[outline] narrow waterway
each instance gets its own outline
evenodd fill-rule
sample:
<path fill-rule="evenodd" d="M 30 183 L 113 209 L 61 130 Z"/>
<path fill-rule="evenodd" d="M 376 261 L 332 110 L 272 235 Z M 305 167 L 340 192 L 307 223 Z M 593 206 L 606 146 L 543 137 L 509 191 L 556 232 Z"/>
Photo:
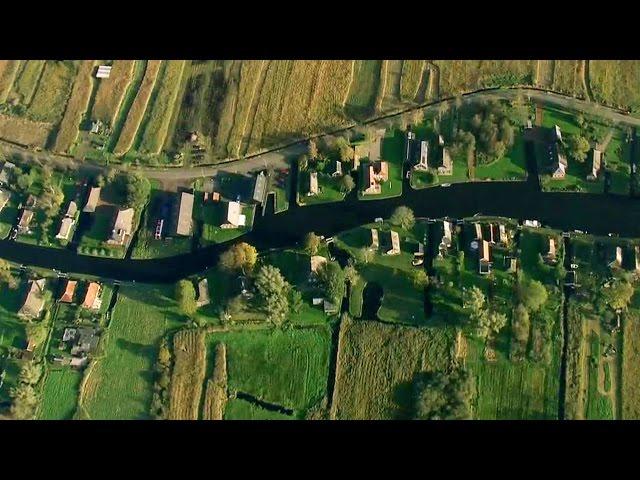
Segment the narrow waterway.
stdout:
<path fill-rule="evenodd" d="M 265 410 L 279 413 L 285 415 L 290 416 L 294 416 L 294 410 L 286 408 L 280 405 L 274 404 L 261 400 L 254 396 L 246 393 L 238 391 L 236 393 L 236 397 L 251 403 Z"/>

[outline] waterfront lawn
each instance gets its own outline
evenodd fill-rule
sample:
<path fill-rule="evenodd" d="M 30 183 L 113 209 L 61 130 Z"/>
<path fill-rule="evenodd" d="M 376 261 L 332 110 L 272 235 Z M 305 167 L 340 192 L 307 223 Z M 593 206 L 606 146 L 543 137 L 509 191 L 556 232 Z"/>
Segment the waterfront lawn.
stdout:
<path fill-rule="evenodd" d="M 339 178 L 333 177 L 328 173 L 318 172 L 318 184 L 319 194 L 308 196 L 307 194 L 309 187 L 310 170 L 299 171 L 298 180 L 298 203 L 301 205 L 309 205 L 342 201 L 346 197 L 344 193 L 340 191 L 338 186 Z"/>
<path fill-rule="evenodd" d="M 413 254 L 418 249 L 418 239 L 423 240 L 425 226 L 424 222 L 419 222 L 409 231 L 394 227 L 386 222 L 382 224 L 370 224 L 350 230 L 339 235 L 335 241 L 337 246 L 345 250 L 353 256 L 357 257 L 361 249 L 370 246 L 371 242 L 370 228 L 378 228 L 380 247 L 372 256 L 368 263 L 356 266 L 363 280 L 363 285 L 358 285 L 352 295 L 356 295 L 354 311 L 362 313 L 362 293 L 368 282 L 377 284 L 384 290 L 381 305 L 377 315 L 380 320 L 397 323 L 420 325 L 426 321 L 424 310 L 424 293 L 422 289 L 416 288 L 413 284 L 410 276 L 416 268 L 411 265 Z M 391 248 L 390 244 L 389 233 L 391 229 L 398 232 L 400 239 L 401 253 L 397 255 L 387 255 L 383 253 Z"/>
<path fill-rule="evenodd" d="M 177 201 L 177 195 L 154 188 L 151 192 L 149 204 L 142 219 L 140 229 L 137 235 L 137 240 L 133 247 L 131 258 L 136 259 L 146 259 L 167 257 L 185 254 L 191 252 L 191 237 L 183 237 L 175 234 L 175 230 L 171 232 L 172 224 L 171 211 L 172 201 Z M 164 218 L 163 235 L 162 239 L 155 239 L 155 232 L 157 222 L 160 218 Z"/>
<path fill-rule="evenodd" d="M 220 341 L 226 344 L 227 352 L 228 389 L 231 396 L 235 392 L 244 392 L 261 400 L 295 410 L 296 417 L 303 418 L 307 410 L 320 403 L 327 393 L 327 385 L 331 339 L 331 332 L 328 326 L 303 329 L 244 331 L 214 333 L 209 336 L 211 347 Z"/>
<path fill-rule="evenodd" d="M 82 373 L 71 368 L 53 369 L 49 368 L 44 384 L 42 396 L 42 400 L 38 416 L 42 420 L 65 420 L 72 419 L 76 410 L 80 384 L 82 379 Z"/>
<path fill-rule="evenodd" d="M 558 125 L 563 135 L 568 134 L 576 135 L 581 133 L 581 130 L 577 122 L 574 114 L 548 106 L 542 107 L 543 113 L 542 127 L 552 128 L 556 125 Z"/>
<path fill-rule="evenodd" d="M 610 182 L 609 192 L 621 195 L 629 195 L 630 191 L 631 173 L 630 166 L 631 144 L 625 141 L 625 135 L 622 130 L 616 129 L 614 135 L 610 141 L 604 154 L 604 160 L 606 165 L 606 169 L 610 176 Z"/>
<path fill-rule="evenodd" d="M 135 285 L 137 286 L 121 286 L 112 315 L 110 325 L 102 340 L 100 349 L 103 354 L 87 367 L 84 387 L 80 394 L 80 400 L 78 409 L 80 418 L 95 419 L 148 419 L 153 386 L 154 368 L 160 339 L 172 330 L 183 327 L 185 323 L 184 317 L 178 313 L 174 298 L 173 285 Z"/>
<path fill-rule="evenodd" d="M 500 180 L 504 181 L 525 180 L 527 176 L 525 150 L 525 144 L 522 133 L 518 132 L 514 144 L 510 151 L 502 158 L 489 164 L 482 165 L 478 164 L 475 168 L 475 178 L 478 180 Z"/>
<path fill-rule="evenodd" d="M 291 179 L 290 169 L 278 169 L 274 170 L 270 183 L 269 191 L 275 194 L 275 208 L 274 213 L 279 213 L 287 210 L 289 206 L 289 193 L 291 189 L 290 185 Z"/>
<path fill-rule="evenodd" d="M 405 142 L 405 132 L 395 129 L 391 133 L 387 133 L 382 141 L 381 160 L 388 162 L 388 181 L 381 183 L 381 193 L 362 195 L 361 185 L 358 194 L 358 200 L 371 200 L 395 197 L 402 195 L 403 177 L 403 166 Z M 356 183 L 361 184 L 363 165 L 367 162 L 362 162 L 357 174 L 360 178 Z"/>
<path fill-rule="evenodd" d="M 0 240 L 3 240 L 7 238 L 13 226 L 17 224 L 19 211 L 18 206 L 18 202 L 15 200 L 16 194 L 12 192 L 10 199 L 0 213 Z"/>
<path fill-rule="evenodd" d="M 591 171 L 591 160 L 589 154 L 588 158 L 582 163 L 577 162 L 568 156 L 567 160 L 568 164 L 565 177 L 560 179 L 554 179 L 548 174 L 544 174 L 540 175 L 541 186 L 543 191 L 579 192 L 594 193 L 604 193 L 604 182 L 603 175 L 600 175 L 597 180 L 593 181 L 587 180 L 587 176 Z M 543 155 L 543 148 L 536 149 L 536 155 L 540 154 Z M 543 165 L 541 171 L 549 167 L 547 165 Z M 539 170 L 542 162 L 538 161 Z M 544 159 L 547 157 L 543 156 L 540 158 Z"/>
<path fill-rule="evenodd" d="M 80 254 L 94 256 L 103 256 L 119 258 L 123 258 L 125 254 L 126 250 L 124 246 L 118 246 L 108 245 L 106 242 L 111 233 L 116 212 L 116 208 L 110 205 L 99 205 L 94 213 L 82 213 L 81 215 L 89 216 L 90 226 L 84 233 L 79 240 L 77 251 Z M 136 224 L 134 218 L 134 225 Z"/>
<path fill-rule="evenodd" d="M 197 199 L 194 206 L 194 219 L 202 223 L 202 232 L 199 245 L 204 246 L 217 243 L 223 243 L 243 235 L 251 230 L 256 209 L 254 205 L 242 205 L 242 212 L 246 217 L 246 225 L 242 227 L 226 229 L 219 227 L 226 222 L 227 208 L 228 202 L 214 202 L 210 201 L 204 204 Z"/>

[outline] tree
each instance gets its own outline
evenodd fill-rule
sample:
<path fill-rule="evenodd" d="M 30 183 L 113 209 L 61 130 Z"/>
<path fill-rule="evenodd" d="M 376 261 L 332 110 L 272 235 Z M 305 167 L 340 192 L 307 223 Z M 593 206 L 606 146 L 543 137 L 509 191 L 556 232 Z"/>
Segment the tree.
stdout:
<path fill-rule="evenodd" d="M 11 289 L 16 289 L 18 286 L 18 282 L 12 273 L 11 268 L 9 262 L 4 259 L 0 259 L 0 284 L 5 284 Z"/>
<path fill-rule="evenodd" d="M 158 355 L 158 361 L 159 365 L 165 368 L 170 367 L 171 361 L 171 353 L 167 339 L 163 338 L 160 344 Z"/>
<path fill-rule="evenodd" d="M 566 138 L 565 143 L 568 155 L 575 160 L 581 163 L 585 161 L 588 153 L 590 149 L 590 145 L 587 139 L 581 135 L 567 135 Z"/>
<path fill-rule="evenodd" d="M 348 193 L 349 192 L 355 188 L 355 182 L 353 178 L 350 174 L 345 174 L 338 180 L 338 184 L 340 191 L 344 193 Z"/>
<path fill-rule="evenodd" d="M 27 323 L 25 327 L 27 339 L 30 343 L 31 342 L 36 345 L 41 345 L 46 341 L 48 331 L 46 323 L 43 321 L 37 321 L 35 322 Z"/>
<path fill-rule="evenodd" d="M 289 303 L 289 294 L 291 287 L 287 281 L 286 281 L 277 267 L 270 265 L 263 265 L 257 274 L 255 281 L 255 285 L 266 312 L 268 320 L 277 325 L 282 324 L 287 317 L 290 310 Z"/>
<path fill-rule="evenodd" d="M 467 313 L 471 319 L 481 316 L 486 300 L 484 293 L 476 286 L 471 286 L 473 287 L 463 289 L 462 299 L 463 301 L 463 308 Z"/>
<path fill-rule="evenodd" d="M 423 289 L 427 287 L 428 283 L 428 277 L 425 270 L 423 268 L 419 268 L 412 271 L 411 277 L 413 285 L 417 289 Z"/>
<path fill-rule="evenodd" d="M 40 379 L 42 375 L 42 365 L 38 363 L 27 363 L 23 365 L 20 371 L 19 378 L 19 382 L 29 385 L 33 385 L 37 384 Z"/>
<path fill-rule="evenodd" d="M 304 303 L 302 295 L 300 292 L 292 288 L 291 288 L 289 301 L 291 312 L 297 314 L 301 311 L 304 306 Z"/>
<path fill-rule="evenodd" d="M 298 162 L 298 167 L 300 171 L 304 171 L 307 170 L 308 166 L 309 159 L 307 155 L 305 154 L 304 154 L 299 157 Z"/>
<path fill-rule="evenodd" d="M 313 232 L 308 232 L 304 239 L 304 251 L 310 255 L 315 255 L 317 254 L 322 241 L 320 237 Z"/>
<path fill-rule="evenodd" d="M 613 310 L 625 309 L 628 305 L 634 293 L 633 286 L 625 280 L 616 280 L 610 284 L 608 288 L 604 286 L 601 290 L 601 296 L 604 302 L 610 306 Z"/>
<path fill-rule="evenodd" d="M 343 270 L 337 262 L 333 261 L 327 261 L 319 267 L 316 273 L 318 279 L 323 288 L 326 295 L 333 304 L 338 304 L 344 295 L 345 287 L 345 276 Z"/>
<path fill-rule="evenodd" d="M 255 247 L 245 242 L 240 242 L 231 246 L 230 248 L 220 255 L 219 264 L 219 268 L 225 271 L 230 272 L 241 270 L 245 273 L 250 272 L 255 265 L 258 255 Z"/>
<path fill-rule="evenodd" d="M 43 190 L 39 198 L 39 202 L 38 204 L 46 219 L 50 220 L 57 216 L 64 199 L 64 194 L 61 188 L 56 184 L 52 184 L 43 187 Z"/>
<path fill-rule="evenodd" d="M 518 287 L 518 297 L 526 309 L 533 312 L 538 311 L 542 305 L 546 303 L 548 296 L 547 290 L 542 283 L 536 280 L 521 281 Z"/>
<path fill-rule="evenodd" d="M 475 389 L 474 377 L 466 369 L 458 368 L 448 373 L 439 371 L 419 375 L 414 382 L 413 390 L 414 414 L 415 419 L 430 420 L 444 420 L 451 419 L 460 420 L 471 419 L 471 401 L 474 395 Z"/>
<path fill-rule="evenodd" d="M 407 230 L 413 227 L 415 223 L 415 219 L 413 211 L 408 207 L 404 206 L 400 206 L 395 209 L 390 218 L 390 223 L 394 225 L 399 226 Z"/>
<path fill-rule="evenodd" d="M 36 408 L 38 404 L 38 398 L 33 386 L 23 383 L 11 389 L 10 393 L 12 398 L 11 413 L 14 418 L 24 420 L 32 419 L 35 414 Z"/>
<path fill-rule="evenodd" d="M 151 187 L 149 180 L 147 178 L 136 172 L 137 173 L 124 173 L 118 176 L 116 180 L 116 188 L 117 190 L 123 198 L 123 206 L 126 208 L 141 208 L 146 201 L 150 193 Z"/>
<path fill-rule="evenodd" d="M 362 247 L 356 251 L 354 255 L 355 260 L 359 263 L 367 264 L 372 260 L 375 254 L 373 250 L 367 247 Z"/>
<path fill-rule="evenodd" d="M 310 139 L 308 143 L 308 147 L 307 152 L 310 160 L 314 161 L 317 159 L 318 153 L 318 149 L 316 143 L 313 139 Z"/>
<path fill-rule="evenodd" d="M 347 139 L 343 137 L 339 137 L 336 141 L 336 145 L 339 155 L 341 162 L 347 162 L 353 160 L 354 155 L 354 151 L 352 147 Z"/>
<path fill-rule="evenodd" d="M 497 334 L 507 323 L 507 318 L 505 314 L 493 311 L 487 312 L 486 311 L 477 317 L 476 316 L 477 328 L 477 335 L 481 338 L 487 338 L 493 334 Z"/>
<path fill-rule="evenodd" d="M 349 282 L 352 287 L 361 279 L 360 275 L 355 267 L 351 261 L 350 261 L 344 269 L 344 276 L 345 280 Z"/>
<path fill-rule="evenodd" d="M 523 304 L 518 304 L 514 310 L 512 322 L 512 329 L 513 339 L 511 345 L 511 355 L 512 359 L 521 359 L 524 355 L 529 337 L 530 325 L 530 320 L 528 311 Z"/>
<path fill-rule="evenodd" d="M 193 316 L 197 309 L 195 289 L 191 281 L 184 279 L 177 282 L 176 287 L 176 299 L 182 313 L 189 317 Z"/>

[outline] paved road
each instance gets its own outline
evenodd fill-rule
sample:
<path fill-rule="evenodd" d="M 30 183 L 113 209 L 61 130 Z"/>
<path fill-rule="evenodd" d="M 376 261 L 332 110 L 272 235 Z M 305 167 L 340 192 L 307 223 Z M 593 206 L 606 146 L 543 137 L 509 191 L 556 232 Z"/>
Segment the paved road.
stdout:
<path fill-rule="evenodd" d="M 166 185 L 185 183 L 197 178 L 215 175 L 219 171 L 244 173 L 270 165 L 275 168 L 288 166 L 287 158 L 296 157 L 306 151 L 306 139 L 289 146 L 272 151 L 219 165 L 203 167 L 188 167 L 159 169 L 131 167 L 131 170 L 139 170 L 149 178 L 157 180 Z M 513 99 L 520 94 L 533 101 L 549 105 L 576 110 L 603 117 L 613 122 L 633 126 L 640 126 L 640 118 L 631 117 L 614 109 L 591 102 L 544 91 L 528 88 L 516 88 L 512 89 L 499 89 L 480 91 L 463 95 L 465 102 L 483 99 Z M 71 166 L 80 169 L 81 173 L 99 173 L 107 167 L 90 164 L 48 152 L 35 152 L 4 142 L 0 142 L 0 151 L 6 155 L 17 154 L 21 156 L 27 161 L 50 164 L 65 167 Z M 419 110 L 436 110 L 441 102 L 454 102 L 453 97 L 424 105 L 410 108 L 398 113 L 389 114 L 366 122 L 367 125 L 375 126 L 403 113 Z M 349 127 L 342 131 L 347 131 L 356 127 Z M 330 137 L 330 135 L 323 135 L 320 137 Z"/>

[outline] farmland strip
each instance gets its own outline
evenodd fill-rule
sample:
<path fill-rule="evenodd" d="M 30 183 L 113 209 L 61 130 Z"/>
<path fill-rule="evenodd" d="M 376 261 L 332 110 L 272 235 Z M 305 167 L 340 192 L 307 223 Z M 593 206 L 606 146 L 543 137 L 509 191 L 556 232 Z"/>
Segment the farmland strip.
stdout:
<path fill-rule="evenodd" d="M 121 106 L 134 72 L 135 60 L 118 60 L 114 62 L 109 78 L 99 80 L 100 84 L 96 96 L 92 114 L 92 118 L 96 120 L 100 120 L 106 123 L 110 126 L 113 126 L 118 112 Z"/>
<path fill-rule="evenodd" d="M 201 330 L 184 330 L 177 333 L 174 338 L 174 354 L 175 362 L 171 380 L 168 419 L 179 420 L 197 420 L 206 366 L 205 332 Z"/>
<path fill-rule="evenodd" d="M 146 69 L 142 83 L 134 100 L 113 153 L 118 156 L 124 155 L 132 146 L 146 110 L 162 61 L 160 60 L 148 60 Z"/>
<path fill-rule="evenodd" d="M 124 127 L 125 123 L 142 83 L 147 66 L 148 60 L 138 60 L 135 65 L 134 74 L 130 83 L 123 101 L 115 121 L 109 138 L 109 142 L 107 146 L 107 151 L 112 152 L 115 147 Z"/>
<path fill-rule="evenodd" d="M 376 100 L 375 107 L 376 112 L 380 112 L 382 109 L 382 104 L 385 96 L 387 80 L 388 60 L 383 60 L 381 66 L 380 81 L 378 93 Z"/>
<path fill-rule="evenodd" d="M 16 75 L 20 68 L 22 60 L 0 60 L 0 103 L 6 102 L 16 77 Z"/>
<path fill-rule="evenodd" d="M 168 60 L 162 76 L 157 87 L 157 93 L 155 96 L 143 134 L 141 143 L 140 150 L 146 153 L 159 154 L 167 135 L 173 109 L 174 109 L 186 62 L 183 60 Z"/>
<path fill-rule="evenodd" d="M 18 117 L 8 116 L 0 114 L 0 138 L 26 147 L 33 146 L 44 147 L 51 130 L 51 124 L 42 122 L 37 122 Z"/>
<path fill-rule="evenodd" d="M 55 141 L 54 150 L 60 152 L 67 152 L 77 138 L 80 124 L 82 118 L 87 109 L 93 85 L 93 79 L 91 75 L 96 62 L 92 60 L 83 61 L 76 77 L 71 95 Z"/>
<path fill-rule="evenodd" d="M 223 343 L 217 343 L 215 351 L 213 378 L 207 381 L 207 385 L 203 410 L 203 420 L 223 420 L 224 412 L 227 400 L 227 374 L 226 345 Z"/>
<path fill-rule="evenodd" d="M 401 99 L 405 101 L 414 101 L 418 93 L 418 92 L 425 67 L 425 60 L 405 60 L 402 67 L 402 71 L 400 89 Z"/>
<path fill-rule="evenodd" d="M 22 68 L 17 77 L 15 84 L 15 91 L 21 98 L 21 103 L 28 107 L 32 100 L 45 66 L 45 60 L 28 60 L 22 63 Z"/>

